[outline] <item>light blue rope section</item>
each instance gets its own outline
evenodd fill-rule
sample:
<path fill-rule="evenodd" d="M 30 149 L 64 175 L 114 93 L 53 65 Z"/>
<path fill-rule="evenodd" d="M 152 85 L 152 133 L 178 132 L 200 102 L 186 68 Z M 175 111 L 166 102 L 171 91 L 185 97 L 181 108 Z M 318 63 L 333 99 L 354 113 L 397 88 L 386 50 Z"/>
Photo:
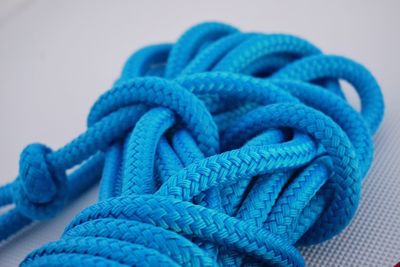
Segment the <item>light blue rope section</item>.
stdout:
<path fill-rule="evenodd" d="M 361 65 L 346 58 L 324 54 L 312 44 L 295 36 L 278 34 L 243 33 L 228 25 L 217 23 L 203 23 L 188 30 L 176 43 L 148 46 L 133 54 L 127 61 L 120 77 L 113 87 L 99 98 L 90 111 L 87 131 L 55 152 L 41 144 L 28 145 L 21 155 L 19 175 L 15 181 L 0 188 L 0 205 L 11 207 L 0 216 L 0 240 L 5 240 L 33 221 L 52 218 L 69 202 L 100 180 L 99 202 L 80 212 L 66 229 L 61 239 L 43 246 L 27 256 L 20 266 L 254 266 L 263 265 L 286 266 L 304 266 L 304 260 L 295 247 L 320 243 L 335 236 L 349 224 L 358 206 L 362 179 L 367 173 L 372 161 L 372 136 L 378 128 L 383 116 L 384 104 L 380 89 L 373 76 Z M 344 80 L 351 84 L 360 96 L 360 113 L 348 104 L 338 80 Z M 66 176 L 66 171 L 74 167 L 75 171 Z"/>

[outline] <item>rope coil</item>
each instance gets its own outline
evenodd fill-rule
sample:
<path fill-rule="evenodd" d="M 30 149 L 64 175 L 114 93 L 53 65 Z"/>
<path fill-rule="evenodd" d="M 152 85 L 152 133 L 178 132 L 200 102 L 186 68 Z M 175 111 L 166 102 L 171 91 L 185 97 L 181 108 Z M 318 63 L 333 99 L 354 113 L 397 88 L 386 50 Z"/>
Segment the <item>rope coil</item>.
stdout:
<path fill-rule="evenodd" d="M 12 183 L 0 188 L 0 205 L 16 205 L 0 217 L 0 239 L 4 240 L 34 220 L 41 220 L 55 216 L 62 208 L 101 178 L 99 202 L 80 212 L 66 229 L 61 239 L 43 246 L 27 256 L 20 266 L 242 266 L 274 265 L 279 266 L 304 266 L 305 262 L 295 246 L 316 244 L 331 238 L 342 231 L 350 222 L 359 204 L 361 183 L 372 162 L 372 137 L 382 120 L 384 107 L 381 91 L 373 76 L 360 64 L 342 57 L 322 54 L 320 50 L 308 42 L 295 36 L 276 34 L 242 33 L 228 25 L 217 23 L 203 23 L 190 29 L 174 44 L 155 45 L 143 48 L 130 57 L 113 88 L 101 96 L 89 112 L 87 131 L 55 152 L 40 144 L 29 145 L 21 154 L 19 177 Z M 340 87 L 339 80 L 345 80 L 352 85 L 360 97 L 361 111 L 357 111 L 348 104 Z M 78 169 L 66 177 L 65 172 L 78 164 Z"/>

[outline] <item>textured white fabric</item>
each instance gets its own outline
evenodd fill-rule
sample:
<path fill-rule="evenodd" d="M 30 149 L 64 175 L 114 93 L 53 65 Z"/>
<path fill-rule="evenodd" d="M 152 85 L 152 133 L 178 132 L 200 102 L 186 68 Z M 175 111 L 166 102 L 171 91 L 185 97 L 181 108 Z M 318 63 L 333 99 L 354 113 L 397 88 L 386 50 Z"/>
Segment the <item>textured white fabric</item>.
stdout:
<path fill-rule="evenodd" d="M 131 52 L 144 45 L 174 40 L 189 26 L 205 20 L 218 20 L 230 23 L 247 31 L 273 32 L 285 32 L 303 36 L 329 53 L 348 56 L 366 65 L 376 76 L 383 89 L 387 107 L 384 121 L 375 139 L 375 161 L 364 184 L 362 202 L 356 217 L 353 222 L 341 235 L 319 246 L 302 249 L 309 266 L 392 266 L 400 260 L 400 101 L 399 49 L 400 1 L 332 1 L 328 3 L 321 1 L 192 1 L 119 1 L 75 0 L 65 1 L 43 0 L 0 0 L 0 184 L 13 180 L 17 172 L 19 153 L 26 144 L 37 141 L 45 143 L 57 149 L 85 129 L 85 119 L 91 105 L 100 94 L 106 90 L 118 76 L 122 65 Z M 50 221 L 36 224 L 0 247 L 0 267 L 16 266 L 31 251 L 46 242 L 58 239 L 64 228 L 77 212 L 97 200 L 97 190 L 93 189 L 70 206 L 58 217 Z M 354 93 L 349 89 L 349 98 L 356 103 Z"/>

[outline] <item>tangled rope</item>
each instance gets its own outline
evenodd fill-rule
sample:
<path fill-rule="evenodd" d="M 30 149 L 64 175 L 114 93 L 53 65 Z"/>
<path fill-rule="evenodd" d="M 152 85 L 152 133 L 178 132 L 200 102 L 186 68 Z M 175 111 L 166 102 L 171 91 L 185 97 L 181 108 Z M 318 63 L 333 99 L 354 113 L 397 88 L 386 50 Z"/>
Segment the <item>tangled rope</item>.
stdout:
<path fill-rule="evenodd" d="M 355 213 L 359 202 L 361 181 L 369 169 L 372 158 L 372 136 L 382 120 L 384 106 L 380 88 L 371 74 L 362 66 L 346 58 L 322 54 L 320 50 L 305 40 L 290 35 L 274 34 L 242 33 L 230 26 L 217 23 L 205 23 L 189 29 L 175 44 L 149 46 L 138 51 L 127 61 L 120 78 L 110 90 L 101 96 L 90 111 L 87 131 L 56 152 L 41 144 L 30 144 L 21 154 L 19 176 L 14 182 L 0 188 L 0 205 L 16 205 L 0 217 L 0 238 L 5 239 L 34 220 L 52 218 L 69 202 L 101 178 L 99 202 L 79 213 L 66 229 L 61 239 L 34 250 L 20 266 L 176 266 L 253 265 L 304 266 L 304 261 L 295 246 L 315 244 L 331 238 L 346 227 Z M 360 97 L 361 109 L 360 114 L 346 102 L 338 80 L 345 80 L 353 86 Z M 65 171 L 78 165 L 77 169 L 67 176 Z"/>

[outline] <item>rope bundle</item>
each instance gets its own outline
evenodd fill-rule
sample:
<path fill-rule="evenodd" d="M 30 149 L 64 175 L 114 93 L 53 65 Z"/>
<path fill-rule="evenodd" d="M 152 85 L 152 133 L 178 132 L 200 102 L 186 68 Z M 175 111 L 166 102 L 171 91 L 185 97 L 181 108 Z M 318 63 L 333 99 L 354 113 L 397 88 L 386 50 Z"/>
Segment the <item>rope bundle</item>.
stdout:
<path fill-rule="evenodd" d="M 87 131 L 59 150 L 53 151 L 41 144 L 30 144 L 21 154 L 19 175 L 16 181 L 0 188 L 0 205 L 15 204 L 14 208 L 0 216 L 0 238 L 5 239 L 32 221 L 50 218 L 100 178 L 100 201 L 84 210 L 69 224 L 60 240 L 48 244 L 28 255 L 21 266 L 172 266 L 255 265 L 304 266 L 304 261 L 294 246 L 315 244 L 331 238 L 345 228 L 356 211 L 360 196 L 360 185 L 370 166 L 372 158 L 372 135 L 377 130 L 383 115 L 383 99 L 378 85 L 372 75 L 362 66 L 346 58 L 321 54 L 319 49 L 302 39 L 290 35 L 274 34 L 242 33 L 230 26 L 217 23 L 204 23 L 190 29 L 174 44 L 149 46 L 136 52 L 127 62 L 120 78 L 111 89 L 100 97 L 90 111 Z M 357 112 L 345 101 L 338 79 L 349 81 L 360 97 L 361 111 Z M 76 170 L 67 176 L 65 171 L 77 165 Z"/>

